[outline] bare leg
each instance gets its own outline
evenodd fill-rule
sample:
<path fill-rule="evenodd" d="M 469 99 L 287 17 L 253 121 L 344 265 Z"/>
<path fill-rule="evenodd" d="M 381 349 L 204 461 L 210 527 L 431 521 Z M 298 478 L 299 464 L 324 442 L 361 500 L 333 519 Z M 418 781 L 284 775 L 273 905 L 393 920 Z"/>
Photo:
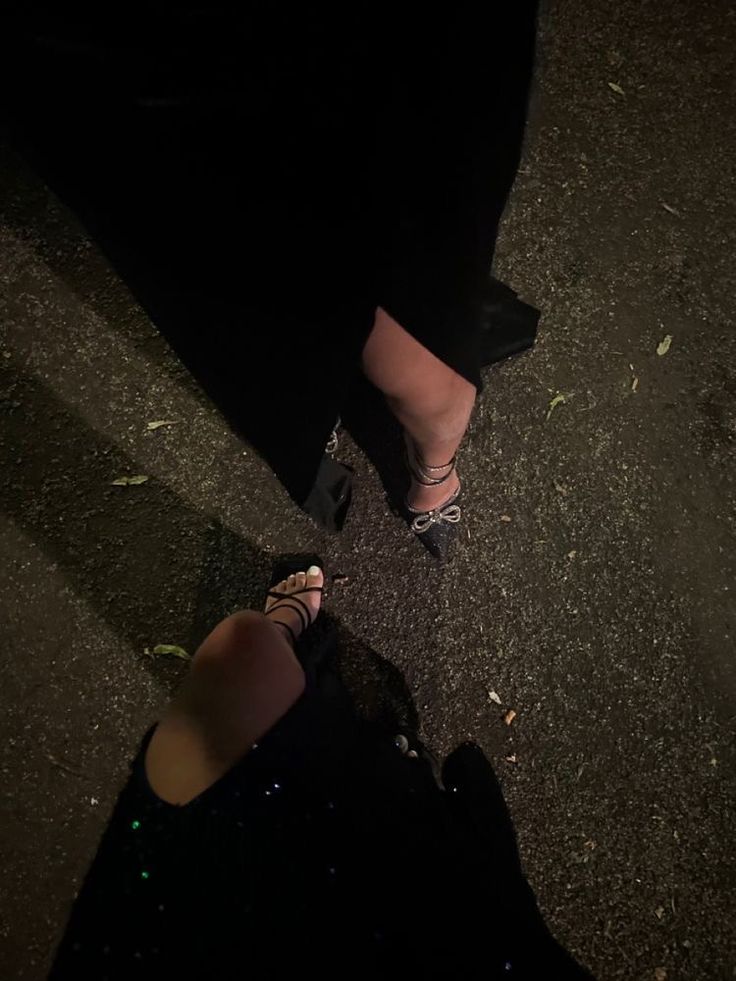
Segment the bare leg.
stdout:
<path fill-rule="evenodd" d="M 450 368 L 422 345 L 379 307 L 372 331 L 363 351 L 363 369 L 369 380 L 384 393 L 389 406 L 414 444 L 421 458 L 428 466 L 439 467 L 453 459 L 465 434 L 477 393 L 473 385 Z M 459 485 L 457 474 L 453 474 L 441 485 L 427 487 L 413 480 L 408 498 L 410 506 L 419 510 L 429 510 L 440 505 L 452 495 Z M 441 477 L 450 472 L 451 467 L 433 473 L 433 477 Z"/>
<path fill-rule="evenodd" d="M 285 623 L 298 635 L 303 624 L 298 614 L 284 605 L 269 616 L 249 610 L 236 613 L 220 623 L 205 640 L 194 656 L 191 669 L 181 691 L 169 707 L 154 733 L 146 754 L 146 770 L 151 786 L 158 796 L 172 803 L 183 804 L 194 798 L 227 772 L 296 702 L 304 690 L 304 673 L 295 655 L 289 633 L 278 624 Z M 284 595 L 306 585 L 322 586 L 322 573 L 308 575 L 301 573 L 279 585 Z M 302 595 L 314 616 L 319 608 L 320 594 L 315 592 Z M 266 610 L 275 605 L 275 600 L 268 600 Z"/>

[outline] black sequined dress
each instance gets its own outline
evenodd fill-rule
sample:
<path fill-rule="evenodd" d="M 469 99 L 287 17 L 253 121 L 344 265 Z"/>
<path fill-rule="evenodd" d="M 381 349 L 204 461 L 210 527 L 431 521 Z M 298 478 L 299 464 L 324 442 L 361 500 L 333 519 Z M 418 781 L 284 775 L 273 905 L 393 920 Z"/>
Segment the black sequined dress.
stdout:
<path fill-rule="evenodd" d="M 462 746 L 445 762 L 439 786 L 430 759 L 416 740 L 358 720 L 347 705 L 310 693 L 235 768 L 194 801 L 180 808 L 160 801 L 148 785 L 140 752 L 73 910 L 51 974 L 52 979 L 282 978 L 293 975 L 321 978 L 588 978 L 549 934 L 521 870 L 508 816 L 490 767 L 476 746 Z"/>

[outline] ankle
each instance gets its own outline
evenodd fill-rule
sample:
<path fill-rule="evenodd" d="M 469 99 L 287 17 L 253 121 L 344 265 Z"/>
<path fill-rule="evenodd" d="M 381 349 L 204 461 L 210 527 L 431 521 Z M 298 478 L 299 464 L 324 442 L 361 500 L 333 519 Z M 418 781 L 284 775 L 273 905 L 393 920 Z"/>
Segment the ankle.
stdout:
<path fill-rule="evenodd" d="M 426 513 L 443 507 L 454 502 L 461 488 L 461 481 L 454 473 L 450 479 L 438 485 L 428 486 L 413 482 L 405 499 L 405 503 L 409 510 L 418 514 Z"/>
<path fill-rule="evenodd" d="M 413 481 L 421 486 L 437 486 L 450 479 L 454 471 L 456 462 L 456 454 L 449 458 L 445 455 L 443 460 L 439 459 L 441 454 L 437 453 L 424 457 L 412 439 L 407 438 L 407 461 Z"/>

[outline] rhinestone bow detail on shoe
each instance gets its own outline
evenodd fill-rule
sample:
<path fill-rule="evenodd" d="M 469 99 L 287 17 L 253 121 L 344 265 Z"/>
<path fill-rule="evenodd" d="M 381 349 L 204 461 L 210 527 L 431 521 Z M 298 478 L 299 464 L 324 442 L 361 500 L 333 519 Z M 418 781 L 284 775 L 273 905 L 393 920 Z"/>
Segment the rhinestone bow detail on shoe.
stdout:
<path fill-rule="evenodd" d="M 417 534 L 420 534 L 428 530 L 432 525 L 445 523 L 456 524 L 461 520 L 461 509 L 459 505 L 454 503 L 458 495 L 459 491 L 447 503 L 440 507 L 427 512 L 423 512 L 418 514 L 411 523 L 411 530 Z"/>

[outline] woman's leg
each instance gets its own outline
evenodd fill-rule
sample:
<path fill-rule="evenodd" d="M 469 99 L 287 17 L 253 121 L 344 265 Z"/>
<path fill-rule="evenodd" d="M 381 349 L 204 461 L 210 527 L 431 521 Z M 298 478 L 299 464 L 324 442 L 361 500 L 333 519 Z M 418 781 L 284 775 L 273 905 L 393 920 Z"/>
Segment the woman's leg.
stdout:
<path fill-rule="evenodd" d="M 363 350 L 363 370 L 367 377 L 385 396 L 389 406 L 412 441 L 422 462 L 429 467 L 438 468 L 452 460 L 465 434 L 477 394 L 475 386 L 454 371 L 423 346 L 384 311 L 378 308 L 373 329 Z M 430 472 L 434 479 L 450 474 L 447 480 L 434 486 L 425 486 L 413 478 L 408 498 L 409 505 L 416 510 L 430 510 L 446 502 L 459 486 L 457 475 L 448 467 Z"/>
<path fill-rule="evenodd" d="M 266 612 L 277 606 L 268 616 L 251 610 L 238 612 L 220 623 L 205 640 L 194 656 L 190 672 L 181 691 L 169 707 L 154 733 L 146 754 L 146 771 L 153 790 L 161 799 L 181 805 L 195 797 L 227 772 L 292 706 L 304 691 L 304 673 L 294 653 L 290 632 L 282 624 L 298 636 L 305 622 L 291 606 L 268 598 Z M 307 587 L 322 587 L 322 572 L 313 566 L 308 573 L 300 573 L 279 584 L 275 590 L 286 597 Z M 319 610 L 321 595 L 318 591 L 300 594 L 313 620 Z"/>

